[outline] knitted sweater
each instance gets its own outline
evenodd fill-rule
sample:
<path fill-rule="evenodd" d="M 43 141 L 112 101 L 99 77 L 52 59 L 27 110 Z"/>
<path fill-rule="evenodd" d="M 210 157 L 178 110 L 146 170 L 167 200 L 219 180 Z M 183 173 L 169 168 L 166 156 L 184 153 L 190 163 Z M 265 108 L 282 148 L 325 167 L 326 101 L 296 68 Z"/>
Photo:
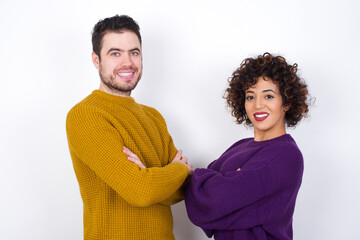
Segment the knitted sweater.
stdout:
<path fill-rule="evenodd" d="M 215 240 L 230 240 L 234 239 L 245 240 L 288 240 L 293 238 L 292 225 L 292 218 L 297 194 L 301 183 L 303 171 L 303 160 L 302 155 L 295 142 L 290 135 L 286 134 L 277 138 L 256 143 L 253 138 L 244 139 L 237 142 L 233 145 L 206 169 L 196 169 L 187 188 L 185 201 L 189 218 L 196 225 L 201 227 L 210 238 L 214 234 Z M 240 167 L 241 171 L 235 171 Z"/>
<path fill-rule="evenodd" d="M 147 239 L 174 239 L 172 215 L 170 205 L 182 200 L 184 191 L 181 187 L 188 174 L 188 168 L 180 163 L 170 163 L 174 157 L 177 151 L 167 130 L 166 124 L 159 112 L 152 108 L 136 103 L 133 98 L 119 97 L 96 90 L 70 110 L 67 117 L 66 127 L 69 147 L 83 202 L 84 239 Z M 142 170 L 135 164 L 127 160 L 127 156 L 123 152 L 124 145 L 138 156 L 147 168 Z"/>

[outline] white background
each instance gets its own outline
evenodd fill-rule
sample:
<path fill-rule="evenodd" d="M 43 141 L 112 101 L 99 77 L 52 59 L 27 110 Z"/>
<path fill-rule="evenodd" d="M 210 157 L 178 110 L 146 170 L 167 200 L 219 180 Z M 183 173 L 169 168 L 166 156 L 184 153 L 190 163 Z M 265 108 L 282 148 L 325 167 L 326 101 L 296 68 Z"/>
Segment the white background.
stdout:
<path fill-rule="evenodd" d="M 117 14 L 128 14 L 140 24 L 143 41 L 144 75 L 133 95 L 137 102 L 155 107 L 164 115 L 177 147 L 182 149 L 196 167 L 205 167 L 235 141 L 252 135 L 252 130 L 235 124 L 222 98 L 228 78 L 244 58 L 268 52 L 284 55 L 290 63 L 298 62 L 301 76 L 308 84 L 311 95 L 317 99 L 310 111 L 311 117 L 302 122 L 296 129 L 289 129 L 302 151 L 305 159 L 305 170 L 302 188 L 299 193 L 294 218 L 294 240 L 319 240 L 360 239 L 360 198 L 359 128 L 360 2 L 356 0 L 330 0 L 272 1 L 264 0 L 240 1 L 175 1 L 90 1 L 0 0 L 0 56 L 1 80 L 0 109 L 0 239 L 12 239 L 57 240 L 82 239 L 82 202 L 67 146 L 65 119 L 69 109 L 99 86 L 98 74 L 91 61 L 91 29 L 99 19 Z M 177 240 L 190 240 L 207 239 L 202 231 L 189 222 L 182 202 L 174 206 L 175 233 Z"/>

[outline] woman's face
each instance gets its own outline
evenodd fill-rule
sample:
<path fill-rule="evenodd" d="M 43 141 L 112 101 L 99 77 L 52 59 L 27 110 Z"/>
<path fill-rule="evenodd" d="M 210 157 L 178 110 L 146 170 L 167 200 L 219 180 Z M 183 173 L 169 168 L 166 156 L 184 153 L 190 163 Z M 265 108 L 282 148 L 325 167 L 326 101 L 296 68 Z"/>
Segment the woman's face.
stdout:
<path fill-rule="evenodd" d="M 277 85 L 269 78 L 265 77 L 265 81 L 263 77 L 259 77 L 256 84 L 246 90 L 245 101 L 245 108 L 247 115 L 251 122 L 254 127 L 254 137 L 256 141 L 261 141 L 271 139 L 285 134 L 285 115 L 287 108 L 283 106 L 282 97 Z"/>

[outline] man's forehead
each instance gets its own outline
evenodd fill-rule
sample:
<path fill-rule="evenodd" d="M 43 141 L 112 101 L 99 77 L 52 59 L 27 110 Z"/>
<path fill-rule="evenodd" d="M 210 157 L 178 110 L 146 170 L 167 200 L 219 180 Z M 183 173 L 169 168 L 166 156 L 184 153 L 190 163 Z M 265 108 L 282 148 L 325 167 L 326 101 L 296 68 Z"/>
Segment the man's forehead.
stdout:
<path fill-rule="evenodd" d="M 119 32 L 106 32 L 102 39 L 102 44 L 105 45 L 113 43 L 114 44 L 131 44 L 141 46 L 140 41 L 138 37 L 134 32 L 128 31 L 123 31 Z"/>

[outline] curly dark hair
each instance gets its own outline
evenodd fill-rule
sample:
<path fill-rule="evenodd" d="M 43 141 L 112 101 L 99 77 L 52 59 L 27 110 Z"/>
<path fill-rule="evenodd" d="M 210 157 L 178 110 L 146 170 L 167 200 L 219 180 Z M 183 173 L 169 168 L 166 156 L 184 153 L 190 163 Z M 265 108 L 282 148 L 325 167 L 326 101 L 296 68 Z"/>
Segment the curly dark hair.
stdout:
<path fill-rule="evenodd" d="M 232 116 L 234 116 L 239 124 L 245 122 L 246 125 L 252 125 L 252 124 L 246 113 L 245 106 L 245 91 L 250 87 L 256 84 L 259 77 L 270 78 L 278 87 L 282 97 L 283 106 L 289 107 L 285 115 L 285 121 L 288 127 L 295 126 L 302 118 L 307 116 L 309 103 L 307 102 L 308 96 L 308 91 L 307 86 L 303 80 L 298 77 L 297 72 L 298 64 L 289 65 L 284 57 L 280 56 L 274 56 L 267 52 L 255 58 L 246 58 L 228 80 L 230 86 L 226 89 L 224 97 L 227 101 L 227 105 L 230 107 Z"/>
<path fill-rule="evenodd" d="M 140 42 L 141 45 L 142 42 L 140 32 L 140 28 L 136 21 L 135 21 L 130 17 L 126 15 L 115 15 L 115 16 L 108 18 L 103 19 L 98 22 L 94 27 L 92 33 L 92 40 L 93 50 L 98 56 L 100 60 L 100 53 L 102 46 L 102 40 L 104 35 L 109 32 L 119 32 L 128 31 L 132 32 L 136 34 Z"/>

